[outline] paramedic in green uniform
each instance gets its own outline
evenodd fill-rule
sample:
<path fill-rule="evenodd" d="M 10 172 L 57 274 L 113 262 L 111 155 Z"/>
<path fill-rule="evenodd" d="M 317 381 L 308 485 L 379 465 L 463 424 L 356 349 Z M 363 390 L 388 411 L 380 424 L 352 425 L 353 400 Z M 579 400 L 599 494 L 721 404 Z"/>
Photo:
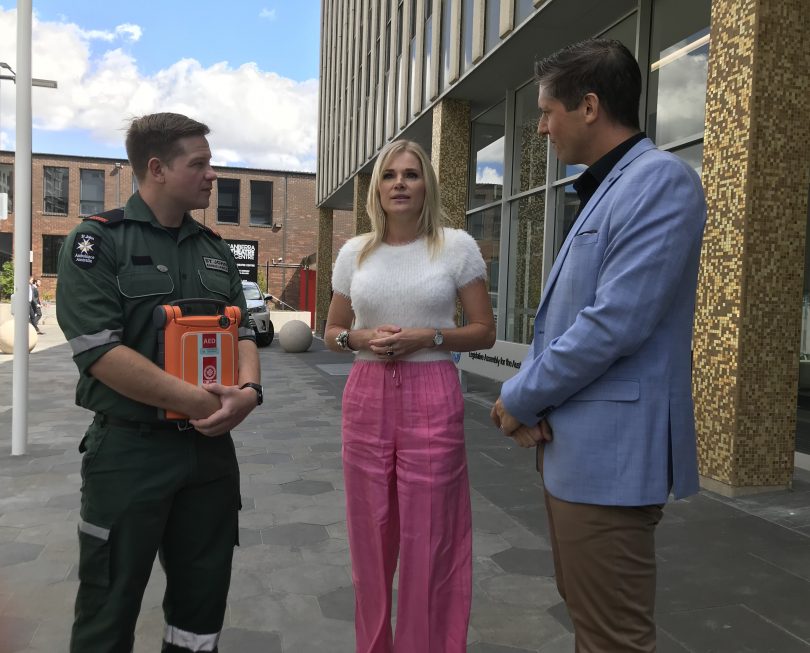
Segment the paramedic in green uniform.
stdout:
<path fill-rule="evenodd" d="M 161 651 L 216 651 L 225 611 L 234 545 L 238 541 L 239 475 L 231 433 L 262 400 L 258 354 L 248 319 L 239 273 L 228 245 L 214 232 L 192 219 L 188 211 L 207 207 L 215 179 L 205 125 L 179 114 L 159 113 L 136 118 L 127 131 L 126 150 L 140 187 L 123 208 L 87 218 L 68 235 L 60 254 L 56 317 L 70 344 L 79 373 L 76 403 L 96 413 L 82 441 L 82 496 L 79 528 L 79 585 L 70 649 L 74 653 L 130 653 L 142 598 L 157 552 L 168 579 L 163 604 L 166 625 Z M 153 308 L 180 298 L 212 298 L 240 307 L 238 384 L 234 386 L 189 384 L 163 371 L 155 362 L 157 335 L 152 320 Z M 159 409 L 170 409 L 189 416 L 188 429 L 159 419 Z"/>

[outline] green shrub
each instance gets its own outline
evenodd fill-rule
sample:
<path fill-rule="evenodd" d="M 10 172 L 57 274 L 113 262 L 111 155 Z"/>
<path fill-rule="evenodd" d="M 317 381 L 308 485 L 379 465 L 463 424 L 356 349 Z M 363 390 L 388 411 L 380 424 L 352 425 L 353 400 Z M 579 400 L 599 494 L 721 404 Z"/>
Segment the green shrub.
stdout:
<path fill-rule="evenodd" d="M 12 261 L 6 261 L 0 270 L 0 299 L 8 299 L 14 291 L 14 273 Z"/>

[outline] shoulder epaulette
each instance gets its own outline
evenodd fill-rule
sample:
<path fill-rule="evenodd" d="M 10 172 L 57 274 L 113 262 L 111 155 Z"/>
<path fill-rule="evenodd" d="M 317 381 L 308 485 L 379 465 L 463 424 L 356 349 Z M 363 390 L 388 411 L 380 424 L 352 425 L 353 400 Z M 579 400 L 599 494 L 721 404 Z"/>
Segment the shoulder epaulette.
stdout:
<path fill-rule="evenodd" d="M 221 240 L 222 238 L 221 234 L 209 227 L 205 225 L 198 222 L 197 223 L 200 228 L 214 237 Z"/>
<path fill-rule="evenodd" d="M 107 226 L 114 226 L 121 223 L 124 219 L 125 213 L 123 208 L 118 208 L 112 210 L 90 216 L 85 217 L 84 220 L 91 220 Z"/>

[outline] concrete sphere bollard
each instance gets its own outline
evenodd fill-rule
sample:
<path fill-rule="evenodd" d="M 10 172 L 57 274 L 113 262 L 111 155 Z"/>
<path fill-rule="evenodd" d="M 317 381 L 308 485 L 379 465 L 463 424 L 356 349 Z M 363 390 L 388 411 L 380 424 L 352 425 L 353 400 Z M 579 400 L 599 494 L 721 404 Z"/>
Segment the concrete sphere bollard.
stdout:
<path fill-rule="evenodd" d="M 282 326 L 278 336 L 279 342 L 284 351 L 290 353 L 299 353 L 307 351 L 311 345 L 313 338 L 311 330 L 308 324 L 300 320 L 291 320 Z"/>
<path fill-rule="evenodd" d="M 14 319 L 10 319 L 0 324 L 0 352 L 10 354 L 14 353 L 14 334 L 15 328 Z M 29 322 L 28 328 L 29 352 L 33 350 L 37 343 L 38 339 L 38 335 L 33 327 Z"/>

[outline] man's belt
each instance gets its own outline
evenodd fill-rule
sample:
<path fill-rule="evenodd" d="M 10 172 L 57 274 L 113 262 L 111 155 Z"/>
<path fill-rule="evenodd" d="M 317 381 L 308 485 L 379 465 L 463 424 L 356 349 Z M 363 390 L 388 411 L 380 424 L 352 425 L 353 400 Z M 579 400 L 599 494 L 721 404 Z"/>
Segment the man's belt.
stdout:
<path fill-rule="evenodd" d="M 106 425 L 145 431 L 168 431 L 173 432 L 189 430 L 193 428 L 186 419 L 178 422 L 160 422 L 156 421 L 144 422 L 123 419 L 101 413 L 96 413 L 94 421 L 102 426 Z"/>

